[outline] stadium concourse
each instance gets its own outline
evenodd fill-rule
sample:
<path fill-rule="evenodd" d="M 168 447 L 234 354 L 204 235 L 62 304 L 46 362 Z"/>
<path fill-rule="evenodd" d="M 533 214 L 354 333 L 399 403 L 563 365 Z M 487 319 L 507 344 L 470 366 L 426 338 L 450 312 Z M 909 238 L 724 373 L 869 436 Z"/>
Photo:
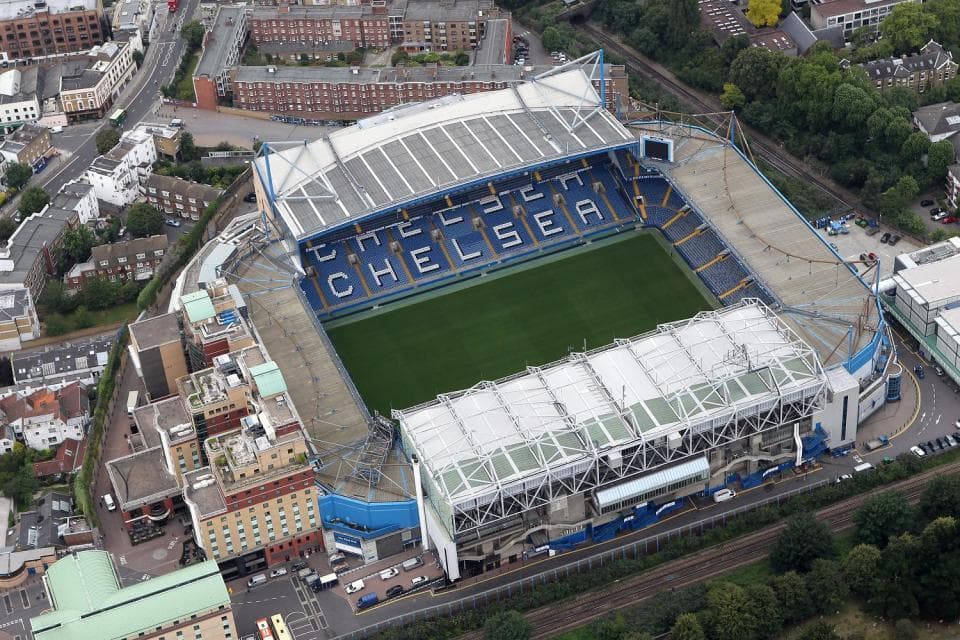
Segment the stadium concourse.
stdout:
<path fill-rule="evenodd" d="M 376 560 L 417 542 L 435 550 L 450 580 L 648 525 L 685 505 L 688 496 L 757 485 L 766 478 L 855 442 L 858 423 L 896 394 L 895 358 L 870 288 L 818 238 L 812 229 L 729 140 L 703 129 L 666 123 L 621 123 L 602 97 L 604 63 L 600 52 L 500 91 L 404 105 L 310 143 L 265 143 L 254 164 L 259 213 L 237 221 L 203 251 L 187 271 L 187 289 L 221 274 L 235 281 L 248 299 L 254 326 L 280 366 L 313 443 L 325 546 Z M 589 248 L 597 238 L 639 232 L 656 234 L 713 296 L 717 310 L 653 327 L 639 336 L 490 381 L 441 395 L 429 402 L 384 416 L 370 413 L 326 334 L 323 322 L 343 322 L 418 301 L 427 290 L 443 296 L 445 286 L 576 247 Z"/>

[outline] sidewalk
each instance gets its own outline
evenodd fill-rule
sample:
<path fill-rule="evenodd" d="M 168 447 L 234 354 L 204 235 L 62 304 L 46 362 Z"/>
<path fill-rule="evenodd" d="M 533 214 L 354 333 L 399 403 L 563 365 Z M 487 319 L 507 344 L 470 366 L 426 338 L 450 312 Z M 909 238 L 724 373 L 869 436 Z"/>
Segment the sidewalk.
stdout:
<path fill-rule="evenodd" d="M 905 368 L 902 379 L 900 402 L 887 402 L 863 423 L 859 425 L 857 432 L 857 448 L 861 456 L 869 453 L 863 445 L 868 441 L 881 436 L 894 438 L 907 430 L 915 421 L 919 408 L 918 397 L 918 384 L 913 374 Z"/>

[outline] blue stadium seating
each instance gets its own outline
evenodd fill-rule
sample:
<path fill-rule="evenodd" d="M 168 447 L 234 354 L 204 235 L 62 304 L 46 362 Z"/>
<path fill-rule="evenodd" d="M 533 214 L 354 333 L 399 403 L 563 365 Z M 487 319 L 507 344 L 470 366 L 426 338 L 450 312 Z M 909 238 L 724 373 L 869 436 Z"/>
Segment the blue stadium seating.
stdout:
<path fill-rule="evenodd" d="M 525 228 L 523 222 L 514 216 L 510 199 L 505 196 L 488 196 L 477 202 L 476 207 L 484 224 L 485 233 L 499 255 L 511 254 L 525 252 L 535 248 L 532 238 Z"/>
<path fill-rule="evenodd" d="M 664 198 L 669 185 L 662 177 L 653 177 L 649 178 L 640 178 L 636 179 L 637 183 L 644 198 L 647 207 L 656 206 L 662 206 L 662 201 Z"/>
<path fill-rule="evenodd" d="M 602 196 L 593 190 L 589 175 L 584 172 L 577 172 L 556 177 L 554 188 L 563 195 L 566 209 L 572 219 L 579 229 L 586 230 L 603 227 L 615 220 L 612 213 L 603 201 Z"/>
<path fill-rule="evenodd" d="M 691 238 L 677 247 L 679 251 L 690 265 L 695 269 L 706 264 L 718 256 L 726 248 L 711 229 L 707 229 L 706 231 Z"/>
<path fill-rule="evenodd" d="M 364 284 L 356 270 L 347 260 L 348 246 L 340 241 L 329 245 L 322 244 L 306 249 L 305 253 L 309 264 L 315 268 L 318 281 L 328 302 L 331 307 L 354 302 L 366 297 Z"/>
<path fill-rule="evenodd" d="M 734 257 L 729 256 L 724 259 L 717 262 L 699 272 L 700 276 L 710 289 L 718 296 L 738 285 L 742 280 L 749 275 L 746 271 Z"/>
<path fill-rule="evenodd" d="M 323 303 L 311 278 L 302 278 L 299 284 L 307 299 L 314 309 L 323 309 L 325 305 Z"/>
<path fill-rule="evenodd" d="M 474 228 L 472 217 L 473 213 L 469 207 L 459 207 L 438 212 L 434 218 L 434 223 L 443 235 L 447 250 L 456 267 L 475 267 L 490 261 L 495 258 L 485 242 L 482 234 Z"/>
<path fill-rule="evenodd" d="M 432 240 L 431 233 L 433 228 L 428 217 L 421 217 L 395 225 L 389 230 L 390 234 L 401 246 L 401 254 L 410 272 L 415 279 L 424 279 L 442 275 L 450 270 L 450 265 L 440 246 Z"/>
<path fill-rule="evenodd" d="M 386 229 L 382 229 L 365 233 L 348 240 L 347 243 L 360 260 L 360 269 L 371 293 L 380 290 L 387 290 L 409 284 L 409 280 L 404 269 L 403 258 L 391 252 L 389 248 L 390 237 Z"/>
<path fill-rule="evenodd" d="M 667 238 L 672 242 L 675 243 L 693 233 L 697 228 L 703 224 L 701 217 L 694 211 L 688 210 L 667 227 L 662 229 Z"/>

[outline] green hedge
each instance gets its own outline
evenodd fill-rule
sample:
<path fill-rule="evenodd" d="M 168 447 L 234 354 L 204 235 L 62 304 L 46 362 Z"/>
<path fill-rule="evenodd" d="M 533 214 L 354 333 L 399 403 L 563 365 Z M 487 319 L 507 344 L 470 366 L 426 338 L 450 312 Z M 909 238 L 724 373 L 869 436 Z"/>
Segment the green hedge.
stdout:
<path fill-rule="evenodd" d="M 106 427 L 109 406 L 116 384 L 116 373 L 120 363 L 121 355 L 128 342 L 128 331 L 125 327 L 118 333 L 118 338 L 110 352 L 107 364 L 99 380 L 97 388 L 97 400 L 91 428 L 87 436 L 87 445 L 81 470 L 74 479 L 73 488 L 75 502 L 92 526 L 98 526 L 98 522 L 93 493 L 93 470 L 100 464 L 101 444 Z"/>

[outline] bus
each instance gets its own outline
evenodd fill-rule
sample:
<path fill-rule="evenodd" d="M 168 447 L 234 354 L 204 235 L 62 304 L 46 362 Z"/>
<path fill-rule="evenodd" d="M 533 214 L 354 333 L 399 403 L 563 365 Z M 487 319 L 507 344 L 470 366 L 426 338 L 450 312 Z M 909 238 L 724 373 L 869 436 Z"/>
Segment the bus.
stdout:
<path fill-rule="evenodd" d="M 291 636 L 286 627 L 283 619 L 280 614 L 276 614 L 271 617 L 271 623 L 274 633 L 273 640 L 291 640 Z"/>
<path fill-rule="evenodd" d="M 256 620 L 256 624 L 258 633 L 257 640 L 274 640 L 274 636 L 271 630 L 269 622 L 267 618 L 263 618 Z"/>
<path fill-rule="evenodd" d="M 110 116 L 109 120 L 110 124 L 115 127 L 120 127 L 123 123 L 127 115 L 124 109 L 118 109 Z"/>

